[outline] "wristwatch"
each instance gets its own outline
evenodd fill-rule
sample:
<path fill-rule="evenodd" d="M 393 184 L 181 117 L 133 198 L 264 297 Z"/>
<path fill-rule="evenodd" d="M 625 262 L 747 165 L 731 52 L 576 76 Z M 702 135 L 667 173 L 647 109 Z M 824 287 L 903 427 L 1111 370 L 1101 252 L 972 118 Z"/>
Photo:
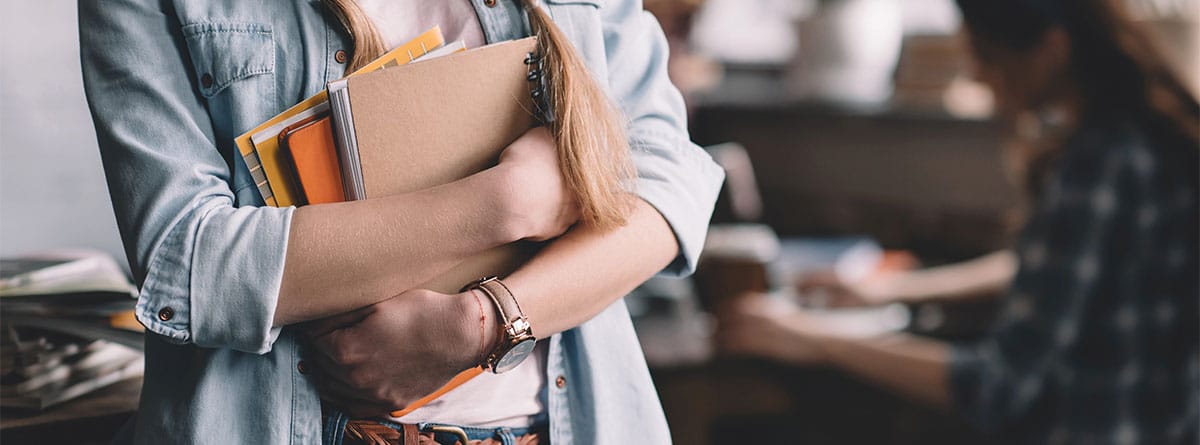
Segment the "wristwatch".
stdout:
<path fill-rule="evenodd" d="M 482 365 L 483 368 L 497 374 L 506 372 L 515 368 L 528 357 L 533 350 L 536 342 L 531 326 L 513 294 L 498 278 L 493 276 L 482 279 L 470 284 L 463 289 L 467 290 L 478 289 L 489 297 L 494 303 L 500 314 L 501 338 L 497 345 L 487 356 Z"/>

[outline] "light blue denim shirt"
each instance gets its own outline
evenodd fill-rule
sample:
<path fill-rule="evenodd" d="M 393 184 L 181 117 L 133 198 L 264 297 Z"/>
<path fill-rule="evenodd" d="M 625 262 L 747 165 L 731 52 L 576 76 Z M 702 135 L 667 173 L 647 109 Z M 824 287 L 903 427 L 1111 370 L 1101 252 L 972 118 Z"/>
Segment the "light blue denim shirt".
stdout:
<path fill-rule="evenodd" d="M 232 142 L 235 137 L 312 94 L 342 75 L 345 67 L 334 59 L 337 51 L 352 48 L 343 28 L 317 0 L 254 2 L 243 0 L 84 0 L 78 6 L 84 80 L 114 207 L 130 263 L 142 290 L 136 316 L 147 327 L 145 384 L 133 437 L 120 437 L 117 442 L 247 444 L 318 443 L 321 429 L 319 398 L 310 376 L 298 370 L 306 348 L 296 332 L 272 327 L 293 208 L 266 208 Z M 666 76 L 667 45 L 659 27 L 637 0 L 544 0 L 550 12 L 629 119 L 628 135 L 638 173 L 637 193 L 664 215 L 677 237 L 681 254 L 663 273 L 686 274 L 694 267 L 724 173 L 687 136 L 683 100 Z M 668 443 L 668 428 L 624 304 L 619 301 L 590 321 L 549 339 L 548 381 L 565 378 L 566 386 L 550 385 L 547 395 L 552 444 Z M 528 35 L 527 19 L 514 0 L 472 0 L 488 42 L 510 40 Z"/>

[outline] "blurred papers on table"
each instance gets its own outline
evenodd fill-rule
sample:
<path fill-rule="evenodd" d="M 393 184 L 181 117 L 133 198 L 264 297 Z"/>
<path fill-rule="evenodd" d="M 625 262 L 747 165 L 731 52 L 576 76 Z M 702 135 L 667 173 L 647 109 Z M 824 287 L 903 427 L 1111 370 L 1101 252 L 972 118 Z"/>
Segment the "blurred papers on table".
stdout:
<path fill-rule="evenodd" d="M 133 316 L 137 290 L 114 260 L 105 253 L 87 250 L 59 250 L 0 260 L 0 407 L 9 408 L 45 409 L 126 379 L 141 376 L 143 372 L 142 344 L 142 327 Z"/>

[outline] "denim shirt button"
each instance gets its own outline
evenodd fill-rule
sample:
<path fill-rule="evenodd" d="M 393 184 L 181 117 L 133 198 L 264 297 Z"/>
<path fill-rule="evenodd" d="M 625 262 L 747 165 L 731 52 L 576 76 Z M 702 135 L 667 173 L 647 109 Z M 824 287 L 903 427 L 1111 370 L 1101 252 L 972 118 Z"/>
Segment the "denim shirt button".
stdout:
<path fill-rule="evenodd" d="M 297 363 L 297 369 L 300 374 L 307 374 L 308 372 L 308 367 L 306 362 L 302 360 Z"/>
<path fill-rule="evenodd" d="M 348 58 L 347 53 L 343 50 L 337 50 L 334 55 L 335 61 L 340 64 L 345 64 Z"/>
<path fill-rule="evenodd" d="M 496 6 L 497 2 L 496 0 L 484 0 L 484 3 L 487 7 L 492 8 Z"/>
<path fill-rule="evenodd" d="M 555 379 L 555 383 L 556 387 L 560 389 L 564 389 L 566 385 L 567 382 L 565 377 L 561 375 Z"/>
<path fill-rule="evenodd" d="M 170 307 L 163 307 L 158 313 L 158 318 L 162 321 L 168 321 L 172 319 L 174 315 L 174 310 Z"/>
<path fill-rule="evenodd" d="M 212 75 L 208 73 L 205 73 L 201 76 L 200 81 L 203 88 L 209 88 L 213 86 L 214 82 Z"/>

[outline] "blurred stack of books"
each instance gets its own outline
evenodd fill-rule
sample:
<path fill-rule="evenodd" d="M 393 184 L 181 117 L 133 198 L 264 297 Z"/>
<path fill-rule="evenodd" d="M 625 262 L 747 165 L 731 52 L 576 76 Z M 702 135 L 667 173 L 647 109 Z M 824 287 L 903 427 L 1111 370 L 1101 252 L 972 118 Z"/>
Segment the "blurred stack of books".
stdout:
<path fill-rule="evenodd" d="M 104 253 L 84 250 L 50 252 L 18 258 L 0 259 L 0 400 L 0 406 L 42 409 L 67 401 L 128 378 L 141 376 L 143 371 L 143 329 L 134 316 L 136 288 L 112 258 Z"/>

